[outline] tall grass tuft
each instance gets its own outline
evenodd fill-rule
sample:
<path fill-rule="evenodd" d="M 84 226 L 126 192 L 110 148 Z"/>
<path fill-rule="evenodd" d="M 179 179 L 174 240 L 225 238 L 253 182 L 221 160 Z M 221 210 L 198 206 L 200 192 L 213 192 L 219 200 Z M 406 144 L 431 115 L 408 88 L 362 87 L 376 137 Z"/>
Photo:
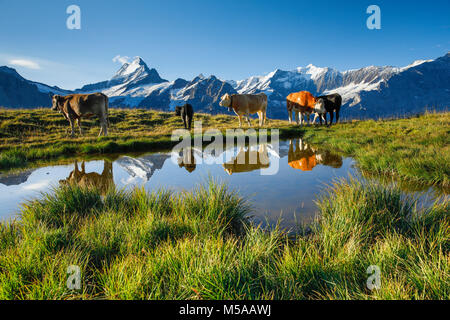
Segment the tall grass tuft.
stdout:
<path fill-rule="evenodd" d="M 149 193 L 139 188 L 131 191 L 113 190 L 102 196 L 98 189 L 64 186 L 24 204 L 20 220 L 3 223 L 0 228 L 0 299 L 321 299 L 450 299 L 450 223 L 448 198 L 442 198 L 427 209 L 418 209 L 415 200 L 403 196 L 397 187 L 384 187 L 373 182 L 363 183 L 353 179 L 336 181 L 317 201 L 319 213 L 309 232 L 293 239 L 277 228 L 265 230 L 254 226 L 247 220 L 252 206 L 235 191 L 210 179 L 207 183 L 194 190 L 175 193 L 163 190 Z M 67 289 L 67 267 L 71 265 L 79 266 L 82 276 L 81 290 Z M 367 288 L 367 267 L 377 265 L 381 271 L 381 287 L 375 290 Z"/>

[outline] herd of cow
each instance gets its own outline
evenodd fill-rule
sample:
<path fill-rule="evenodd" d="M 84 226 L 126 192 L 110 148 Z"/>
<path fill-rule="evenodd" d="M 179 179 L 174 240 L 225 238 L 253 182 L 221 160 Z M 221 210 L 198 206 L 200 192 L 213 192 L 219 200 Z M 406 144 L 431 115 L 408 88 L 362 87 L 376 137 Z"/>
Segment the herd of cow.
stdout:
<path fill-rule="evenodd" d="M 73 94 L 65 96 L 58 95 L 54 95 L 52 99 L 52 110 L 59 111 L 69 121 L 71 128 L 71 134 L 73 137 L 75 124 L 76 122 L 82 135 L 81 119 L 95 116 L 99 117 L 101 129 L 99 135 L 107 135 L 107 127 L 109 126 L 108 113 L 108 97 L 101 93 L 93 93 L 91 94 Z M 292 116 L 295 112 L 295 117 L 297 125 L 302 125 L 306 115 L 308 124 L 311 124 L 310 117 L 314 113 L 313 124 L 319 116 L 320 124 L 324 120 L 326 125 L 328 125 L 326 114 L 330 114 L 330 126 L 333 121 L 334 112 L 336 112 L 336 124 L 339 120 L 339 114 L 342 101 L 342 97 L 338 94 L 334 94 L 316 97 L 307 91 L 302 91 L 289 94 L 286 99 L 289 122 L 292 123 Z M 242 127 L 242 118 L 245 117 L 250 127 L 249 115 L 258 114 L 260 128 L 265 124 L 268 101 L 267 95 L 263 93 L 257 94 L 226 94 L 222 96 L 219 105 L 227 108 L 235 113 L 239 119 L 239 126 Z M 175 109 L 176 114 L 182 118 L 185 128 L 190 130 L 194 112 L 193 108 L 189 103 L 182 106 L 177 106 Z"/>

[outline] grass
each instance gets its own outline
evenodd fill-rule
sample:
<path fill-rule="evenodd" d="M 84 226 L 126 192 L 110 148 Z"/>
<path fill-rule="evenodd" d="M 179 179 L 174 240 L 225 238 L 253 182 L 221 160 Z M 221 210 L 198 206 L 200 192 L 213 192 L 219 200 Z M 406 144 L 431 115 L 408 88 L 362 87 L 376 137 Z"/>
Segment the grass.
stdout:
<path fill-rule="evenodd" d="M 450 113 L 427 113 L 423 115 L 406 119 L 356 121 L 339 124 L 330 128 L 313 126 L 300 128 L 285 121 L 269 119 L 266 128 L 280 128 L 280 138 L 298 137 L 302 136 L 311 143 L 329 148 L 356 159 L 360 168 L 365 172 L 381 176 L 392 176 L 418 184 L 435 185 L 446 189 L 450 188 L 450 145 L 448 139 L 450 132 Z M 0 109 L 0 170 L 6 171 L 13 169 L 39 165 L 47 161 L 58 161 L 63 157 L 74 157 L 116 153 L 145 152 L 168 150 L 176 144 L 171 138 L 172 130 L 182 128 L 181 120 L 172 113 L 153 111 L 141 109 L 110 109 L 110 136 L 98 138 L 99 125 L 97 120 L 87 120 L 83 122 L 84 135 L 70 138 L 68 132 L 68 124 L 61 114 L 46 109 L 16 110 Z M 237 128 L 238 122 L 236 116 L 196 114 L 194 121 L 202 121 L 203 131 L 212 128 L 220 129 L 223 133 L 227 129 Z M 252 120 L 255 126 L 258 120 Z"/>
<path fill-rule="evenodd" d="M 357 160 L 359 168 L 371 174 L 382 176 L 394 176 L 400 181 L 408 181 L 420 184 L 434 185 L 450 190 L 450 113 L 427 113 L 423 115 L 406 119 L 357 121 L 340 124 L 331 128 L 321 128 L 305 131 L 304 139 L 313 144 L 322 145 L 352 157 Z"/>
<path fill-rule="evenodd" d="M 98 119 L 83 120 L 83 136 L 79 135 L 77 129 L 75 138 L 70 138 L 68 123 L 61 114 L 47 109 L 17 110 L 0 109 L 0 170 L 16 167 L 22 167 L 36 160 L 52 159 L 63 156 L 105 154 L 116 153 L 166 150 L 178 143 L 171 140 L 173 130 L 182 128 L 182 122 L 180 118 L 172 113 L 138 109 L 111 109 L 109 118 L 111 125 L 108 137 L 97 137 L 99 130 Z M 214 116 L 203 114 L 196 114 L 194 121 L 202 121 L 203 129 L 216 128 L 224 132 L 226 129 L 237 128 L 238 124 L 236 117 L 221 115 Z M 281 135 L 287 137 L 300 131 L 299 129 L 288 127 L 285 121 L 275 120 L 270 120 L 266 128 L 283 128 Z M 258 120 L 252 120 L 255 125 Z"/>
<path fill-rule="evenodd" d="M 20 220 L 0 224 L 0 299 L 450 299 L 450 224 L 448 199 L 442 199 L 426 210 L 419 210 L 415 205 L 415 200 L 404 197 L 398 188 L 372 183 L 363 184 L 350 179 L 338 181 L 317 200 L 320 215 L 308 231 L 293 240 L 279 229 L 263 230 L 249 223 L 246 218 L 251 211 L 251 204 L 225 186 L 212 181 L 191 192 L 172 193 L 163 190 L 147 193 L 141 189 L 130 191 L 111 190 L 104 198 L 98 190 L 69 185 L 24 204 Z M 74 291 L 66 288 L 68 265 L 80 266 L 82 277 L 81 291 Z M 381 287 L 373 292 L 367 288 L 367 267 L 375 264 L 381 269 Z"/>

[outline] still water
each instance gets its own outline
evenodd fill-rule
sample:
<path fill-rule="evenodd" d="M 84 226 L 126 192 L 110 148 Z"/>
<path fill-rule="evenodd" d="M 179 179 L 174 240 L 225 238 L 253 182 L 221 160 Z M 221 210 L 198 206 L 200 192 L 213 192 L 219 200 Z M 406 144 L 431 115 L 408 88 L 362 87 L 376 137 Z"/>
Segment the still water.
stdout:
<path fill-rule="evenodd" d="M 211 177 L 220 182 L 224 182 L 241 195 L 250 199 L 254 209 L 252 218 L 254 222 L 273 225 L 279 221 L 282 228 L 292 228 L 299 222 L 306 223 L 312 220 L 316 213 L 315 198 L 337 178 L 353 176 L 363 179 L 356 168 L 354 159 L 344 158 L 330 151 L 316 148 L 299 139 L 280 141 L 279 148 L 266 144 L 249 145 L 227 149 L 223 153 L 215 155 L 210 153 L 206 154 L 202 150 L 192 149 L 185 153 L 153 153 L 134 156 L 122 155 L 113 160 L 86 160 L 80 159 L 70 164 L 56 165 L 33 169 L 11 175 L 0 175 L 0 221 L 16 216 L 20 209 L 20 204 L 26 200 L 38 197 L 44 192 L 49 192 L 52 188 L 65 183 L 77 183 L 81 185 L 93 185 L 104 191 L 113 186 L 120 189 L 130 189 L 136 186 L 143 186 L 149 191 L 163 188 L 175 190 L 191 190 Z M 425 194 L 432 197 L 433 192 L 430 188 Z"/>

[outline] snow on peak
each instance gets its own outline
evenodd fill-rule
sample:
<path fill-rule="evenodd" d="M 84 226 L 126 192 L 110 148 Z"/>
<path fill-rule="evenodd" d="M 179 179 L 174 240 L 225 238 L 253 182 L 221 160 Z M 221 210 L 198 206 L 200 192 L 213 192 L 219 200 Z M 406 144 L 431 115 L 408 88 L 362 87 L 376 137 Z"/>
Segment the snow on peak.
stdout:
<path fill-rule="evenodd" d="M 303 75 L 307 76 L 310 80 L 315 80 L 324 75 L 328 70 L 328 68 L 326 68 L 318 67 L 312 64 L 309 64 L 305 67 L 297 67 L 296 72 Z"/>
<path fill-rule="evenodd" d="M 124 63 L 114 77 L 115 78 L 127 76 L 134 73 L 140 69 L 141 67 L 142 71 L 147 70 L 147 66 L 141 57 L 135 57 L 133 61 L 130 63 Z"/>
<path fill-rule="evenodd" d="M 328 68 L 325 68 L 317 67 L 311 64 L 310 63 L 307 67 L 307 69 L 306 74 L 310 75 L 312 80 L 314 80 L 320 77 L 325 74 L 328 70 Z"/>
<path fill-rule="evenodd" d="M 417 60 L 415 61 L 411 64 L 405 67 L 401 68 L 401 71 L 406 70 L 410 68 L 415 67 L 424 63 L 431 62 L 434 60 Z"/>

